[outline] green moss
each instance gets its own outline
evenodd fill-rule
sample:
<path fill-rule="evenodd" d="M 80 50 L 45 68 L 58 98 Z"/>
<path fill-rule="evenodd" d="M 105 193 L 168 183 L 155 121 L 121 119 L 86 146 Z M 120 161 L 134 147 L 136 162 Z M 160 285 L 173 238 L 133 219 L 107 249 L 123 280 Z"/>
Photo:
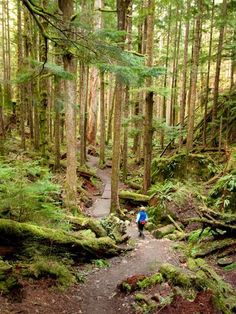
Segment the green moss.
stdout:
<path fill-rule="evenodd" d="M 119 193 L 119 197 L 122 199 L 129 200 L 135 202 L 148 202 L 150 199 L 150 197 L 146 195 L 136 193 L 129 191 L 120 191 Z"/>
<path fill-rule="evenodd" d="M 163 280 L 163 278 L 161 274 L 160 273 L 156 273 L 158 274 L 155 274 L 142 280 L 137 282 L 137 284 L 138 288 L 143 289 L 144 289 L 150 286 L 155 285 L 158 283 L 161 283 Z"/>
<path fill-rule="evenodd" d="M 170 264 L 166 263 L 164 264 L 162 264 L 160 268 L 160 272 L 163 276 L 165 278 L 170 281 L 175 285 L 178 285 L 184 287 L 191 287 L 192 281 L 191 282 L 191 277 L 185 273 L 184 272 L 184 271 Z"/>
<path fill-rule="evenodd" d="M 136 294 L 135 295 L 135 301 L 140 302 L 144 302 L 142 301 L 147 302 L 147 298 L 144 294 L 138 293 Z"/>
<path fill-rule="evenodd" d="M 151 300 L 146 296 L 140 293 L 135 295 L 135 301 L 137 304 L 137 312 L 140 313 L 140 312 L 143 313 L 149 314 L 147 313 L 152 313 L 156 310 L 157 306 L 156 302 L 155 302 Z"/>
<path fill-rule="evenodd" d="M 232 269 L 236 269 L 236 263 L 233 263 L 224 267 L 224 270 L 229 271 L 234 270 Z"/>
<path fill-rule="evenodd" d="M 12 290 L 20 287 L 20 286 L 16 277 L 11 275 L 12 276 L 8 276 L 5 280 L 0 280 L 0 293 L 4 294 L 8 294 Z"/>
<path fill-rule="evenodd" d="M 65 232 L 61 230 L 40 227 L 25 223 L 20 223 L 13 221 L 4 219 L 0 219 L 0 232 L 1 238 L 12 239 L 12 241 L 17 242 L 22 245 L 25 241 L 37 243 L 47 243 L 51 246 L 55 246 L 63 248 L 68 252 L 73 252 L 74 255 L 78 256 L 82 255 L 86 255 L 89 257 L 96 257 L 117 255 L 121 251 L 109 237 L 94 238 L 85 236 L 83 237 L 80 233 L 80 238 L 76 237 L 76 234 Z"/>
<path fill-rule="evenodd" d="M 229 247 L 236 244 L 236 239 L 234 238 L 223 238 L 225 239 L 216 240 L 212 241 L 204 242 L 197 244 L 193 247 L 191 252 L 191 256 L 195 258 L 198 257 L 203 257 L 211 253 L 213 253 L 220 249 Z"/>
<path fill-rule="evenodd" d="M 197 258 L 199 259 L 188 259 L 188 266 L 194 273 L 195 277 L 193 282 L 195 287 L 198 289 L 209 289 L 213 292 L 215 305 L 224 313 L 229 314 L 227 313 L 232 313 L 232 310 L 236 302 L 233 303 L 228 301 L 233 299 L 236 300 L 236 294 L 232 287 L 221 278 L 203 259 Z"/>
<path fill-rule="evenodd" d="M 13 271 L 13 267 L 6 261 L 2 261 L 4 260 L 0 259 L 0 293 L 6 294 L 10 292 L 13 289 L 19 287 L 18 281 L 16 277 L 14 276 Z"/>
<path fill-rule="evenodd" d="M 154 182 L 159 181 L 157 182 L 164 181 L 173 178 L 182 180 L 191 178 L 196 179 L 206 180 L 215 174 L 218 170 L 213 160 L 209 156 L 198 154 L 191 154 L 179 153 L 171 157 L 165 158 L 166 157 L 158 158 L 154 159 L 152 163 L 152 178 Z"/>
<path fill-rule="evenodd" d="M 97 237 L 102 237 L 107 236 L 105 229 L 104 229 L 99 221 L 93 218 L 89 218 L 81 215 L 82 216 L 66 216 L 65 219 L 66 219 L 73 225 L 73 229 L 76 230 L 90 229 L 91 230 L 95 233 Z"/>
<path fill-rule="evenodd" d="M 200 240 L 199 236 L 202 231 L 202 229 L 198 229 L 193 231 L 189 234 L 188 241 L 191 243 L 198 242 Z M 210 235 L 211 235 L 210 228 L 208 228 L 210 227 L 206 228 L 203 232 L 201 236 L 201 239 Z"/>
<path fill-rule="evenodd" d="M 127 282 L 123 282 L 122 285 L 122 291 L 127 292 L 125 293 L 130 293 L 132 290 L 131 284 L 130 286 Z"/>
<path fill-rule="evenodd" d="M 37 279 L 45 277 L 51 277 L 56 279 L 59 285 L 63 287 L 67 287 L 74 283 L 76 281 L 74 276 L 68 268 L 67 266 L 60 262 L 46 258 L 41 257 L 29 264 L 27 269 L 24 274 L 27 276 L 32 277 Z"/>
<path fill-rule="evenodd" d="M 152 231 L 152 233 L 155 237 L 159 239 L 162 238 L 167 235 L 174 232 L 175 230 L 176 229 L 174 225 L 170 224 L 168 225 L 167 225 Z"/>
<path fill-rule="evenodd" d="M 101 223 L 103 227 L 106 231 L 109 237 L 115 241 L 116 243 L 120 243 L 124 242 L 130 238 L 127 235 L 127 226 L 125 222 L 115 215 L 113 214 L 108 215 L 106 218 L 101 220 Z"/>

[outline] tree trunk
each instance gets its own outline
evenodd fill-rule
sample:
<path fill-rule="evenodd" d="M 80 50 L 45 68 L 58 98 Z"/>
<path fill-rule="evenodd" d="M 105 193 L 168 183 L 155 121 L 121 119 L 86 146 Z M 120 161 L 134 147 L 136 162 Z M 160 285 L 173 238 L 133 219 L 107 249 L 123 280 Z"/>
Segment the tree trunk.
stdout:
<path fill-rule="evenodd" d="M 197 83 L 198 69 L 199 59 L 201 40 L 201 16 L 202 0 L 198 0 L 197 5 L 198 3 L 198 13 L 196 19 L 194 35 L 193 53 L 192 60 L 192 65 L 190 81 L 191 81 L 190 90 L 190 97 L 188 121 L 187 146 L 186 144 L 186 147 L 188 152 L 192 149 L 193 145 L 194 123 L 195 112 L 196 94 Z"/>
<path fill-rule="evenodd" d="M 86 122 L 87 102 L 88 80 L 88 74 L 89 70 L 87 65 L 86 67 L 85 65 L 81 60 L 80 65 L 80 166 L 84 166 L 86 162 Z"/>
<path fill-rule="evenodd" d="M 216 68 L 214 84 L 213 102 L 212 111 L 212 122 L 211 139 L 212 145 L 215 146 L 215 139 L 216 139 L 215 135 L 217 131 L 216 121 L 217 119 L 217 107 L 218 103 L 219 87 L 220 78 L 221 64 L 222 54 L 224 35 L 225 24 L 225 20 L 227 13 L 227 0 L 223 0 L 222 7 L 222 21 L 220 29 L 218 45 L 217 52 Z"/>
<path fill-rule="evenodd" d="M 152 124 L 153 110 L 153 92 L 148 92 L 146 96 L 145 109 L 144 135 L 144 167 L 143 186 L 143 190 L 144 194 L 146 194 L 151 184 L 151 172 L 152 150 L 152 142 L 153 128 Z M 153 63 L 153 42 L 154 24 L 154 20 L 155 4 L 154 0 L 148 0 L 148 5 L 147 28 L 147 39 L 146 43 L 147 63 L 147 67 L 151 67 Z M 147 78 L 147 87 L 151 87 L 152 83 L 152 78 Z"/>
<path fill-rule="evenodd" d="M 184 49 L 184 58 L 183 65 L 182 84 L 182 90 L 180 106 L 180 135 L 179 144 L 180 148 L 182 148 L 183 142 L 183 137 L 182 133 L 184 128 L 185 112 L 186 103 L 187 89 L 186 91 L 187 79 L 188 59 L 188 50 L 189 30 L 189 21 L 188 17 L 190 8 L 190 1 L 188 0 L 187 3 L 186 16 L 187 14 L 187 20 L 185 24 L 185 30 Z"/>
<path fill-rule="evenodd" d="M 23 65 L 23 47 L 22 26 L 22 11 L 21 2 L 22 1 L 18 0 L 17 5 L 17 23 L 18 37 L 17 37 L 18 55 L 17 63 L 18 69 L 18 73 L 20 73 L 22 69 Z M 25 151 L 25 111 L 23 99 L 23 94 L 24 84 L 20 84 L 18 87 L 18 100 L 20 111 L 20 124 L 21 142 L 21 146 Z"/>
<path fill-rule="evenodd" d="M 123 177 L 123 181 L 125 182 L 127 178 L 128 166 L 128 125 L 127 121 L 129 117 L 130 98 L 130 94 L 129 87 L 128 84 L 125 89 L 124 110 L 124 117 L 125 121 L 123 129 L 123 162 L 122 166 L 123 174 L 122 172 Z M 127 39 L 126 37 L 127 45 L 127 50 L 129 51 L 131 50 L 132 40 L 132 4 L 128 7 L 127 12 L 127 19 L 126 17 L 127 23 Z"/>
<path fill-rule="evenodd" d="M 114 118 L 115 116 L 114 123 L 113 134 L 114 134 L 113 138 L 112 161 L 112 167 L 111 188 L 111 212 L 114 212 L 118 214 L 121 214 L 118 191 L 119 187 L 120 160 L 121 131 L 122 102 L 123 100 L 123 85 L 119 77 L 117 75 L 116 80 L 116 95 L 114 113 Z M 117 17 L 118 31 L 122 31 L 126 30 L 126 18 L 127 10 L 131 2 L 130 0 L 117 0 Z M 121 48 L 124 49 L 124 43 L 125 39 L 122 35 L 122 41 Z"/>
<path fill-rule="evenodd" d="M 60 130 L 61 124 L 61 117 L 62 103 L 64 102 L 63 95 L 63 89 L 64 85 L 62 79 L 56 76 L 55 75 L 54 82 L 54 112 L 55 116 L 54 117 L 54 170 L 58 170 L 60 168 L 61 150 L 61 140 L 60 138 L 61 134 Z M 57 56 L 55 61 L 57 65 L 62 65 L 62 57 L 58 55 Z M 60 52 L 56 49 L 55 48 L 56 54 Z"/>
<path fill-rule="evenodd" d="M 105 163 L 105 89 L 104 72 L 101 71 L 100 74 L 100 146 L 99 161 L 99 165 L 100 167 L 104 167 Z"/>
<path fill-rule="evenodd" d="M 168 25 L 167 40 L 166 54 L 165 63 L 166 72 L 164 76 L 164 81 L 163 86 L 165 90 L 167 86 L 167 72 L 169 61 L 169 55 L 170 39 L 171 21 L 171 15 L 172 11 L 171 9 L 171 5 L 169 5 L 168 13 L 169 13 Z M 163 123 L 165 123 L 166 117 L 166 96 L 163 97 L 163 102 L 161 108 L 161 112 L 160 116 L 162 124 Z M 164 147 L 164 132 L 163 127 L 160 133 L 160 143 L 162 150 Z"/>
<path fill-rule="evenodd" d="M 77 186 L 77 176 L 76 172 L 77 166 L 77 157 L 76 134 L 76 83 L 75 79 L 73 80 L 65 80 L 65 97 L 66 101 L 65 108 L 65 120 L 66 134 L 67 156 L 66 183 L 66 199 L 65 199 L 67 208 L 71 209 L 76 206 Z M 74 13 L 73 0 L 69 0 L 65 1 L 61 0 L 58 0 L 59 7 L 63 14 L 63 19 L 68 29 L 71 29 L 70 21 Z M 76 62 L 74 56 L 70 53 L 69 48 L 65 54 L 64 52 L 63 59 L 64 65 L 64 69 L 75 76 L 76 74 Z M 75 39 L 71 33 L 71 40 Z"/>
<path fill-rule="evenodd" d="M 212 46 L 213 30 L 214 16 L 214 12 L 215 0 L 213 0 L 212 3 L 211 19 L 210 34 L 209 42 L 208 61 L 207 73 L 206 86 L 206 92 L 204 104 L 204 117 L 203 136 L 203 145 L 205 148 L 207 144 L 206 141 L 206 137 L 207 119 L 208 102 L 209 92 L 210 72 L 211 68 L 211 64 Z"/>

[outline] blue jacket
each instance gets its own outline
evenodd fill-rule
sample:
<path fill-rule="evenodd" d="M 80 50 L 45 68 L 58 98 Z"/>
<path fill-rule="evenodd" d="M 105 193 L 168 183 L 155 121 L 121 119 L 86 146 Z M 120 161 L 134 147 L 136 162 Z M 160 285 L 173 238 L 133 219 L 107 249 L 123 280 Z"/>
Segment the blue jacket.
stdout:
<path fill-rule="evenodd" d="M 137 214 L 136 223 L 140 221 L 147 221 L 148 220 L 148 216 L 146 212 L 143 210 L 142 210 Z"/>

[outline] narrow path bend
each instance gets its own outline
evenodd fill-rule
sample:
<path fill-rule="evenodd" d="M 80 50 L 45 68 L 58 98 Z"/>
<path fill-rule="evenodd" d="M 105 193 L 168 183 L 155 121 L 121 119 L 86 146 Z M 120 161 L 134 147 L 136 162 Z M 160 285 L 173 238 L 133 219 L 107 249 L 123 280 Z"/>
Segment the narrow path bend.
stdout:
<path fill-rule="evenodd" d="M 132 239 L 136 242 L 136 246 L 134 250 L 124 256 L 116 257 L 111 260 L 111 266 L 106 269 L 101 269 L 96 272 L 89 275 L 88 276 L 85 283 L 81 285 L 80 293 L 81 301 L 81 313 L 86 314 L 112 314 L 123 313 L 127 314 L 134 313 L 133 309 L 130 305 L 129 296 L 125 297 L 117 292 L 117 285 L 123 280 L 131 275 L 145 274 L 157 271 L 160 264 L 164 262 L 170 262 L 174 264 L 178 264 L 178 258 L 172 249 L 172 242 L 166 239 L 158 240 L 147 234 L 144 240 L 139 239 L 137 233 L 136 224 L 132 223 L 129 227 L 128 231 Z M 110 192 L 111 182 L 110 180 L 111 170 L 109 169 L 102 170 L 98 169 L 98 175 L 104 183 L 104 190 L 102 196 L 97 199 L 92 208 L 92 213 L 94 217 L 101 218 L 109 214 L 110 202 Z M 92 157 L 89 162 L 90 166 L 96 167 L 97 158 Z"/>

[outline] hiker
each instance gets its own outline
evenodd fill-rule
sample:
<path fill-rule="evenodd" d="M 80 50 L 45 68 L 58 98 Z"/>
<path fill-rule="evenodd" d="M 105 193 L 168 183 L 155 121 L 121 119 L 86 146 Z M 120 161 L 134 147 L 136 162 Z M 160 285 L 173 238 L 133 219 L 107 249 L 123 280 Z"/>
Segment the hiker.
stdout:
<path fill-rule="evenodd" d="M 140 210 L 137 215 L 136 221 L 138 228 L 139 233 L 139 237 L 143 237 L 144 239 L 144 232 L 143 234 L 144 226 L 146 223 L 148 219 L 148 216 L 145 210 L 145 208 L 146 207 L 142 206 L 141 205 Z"/>

